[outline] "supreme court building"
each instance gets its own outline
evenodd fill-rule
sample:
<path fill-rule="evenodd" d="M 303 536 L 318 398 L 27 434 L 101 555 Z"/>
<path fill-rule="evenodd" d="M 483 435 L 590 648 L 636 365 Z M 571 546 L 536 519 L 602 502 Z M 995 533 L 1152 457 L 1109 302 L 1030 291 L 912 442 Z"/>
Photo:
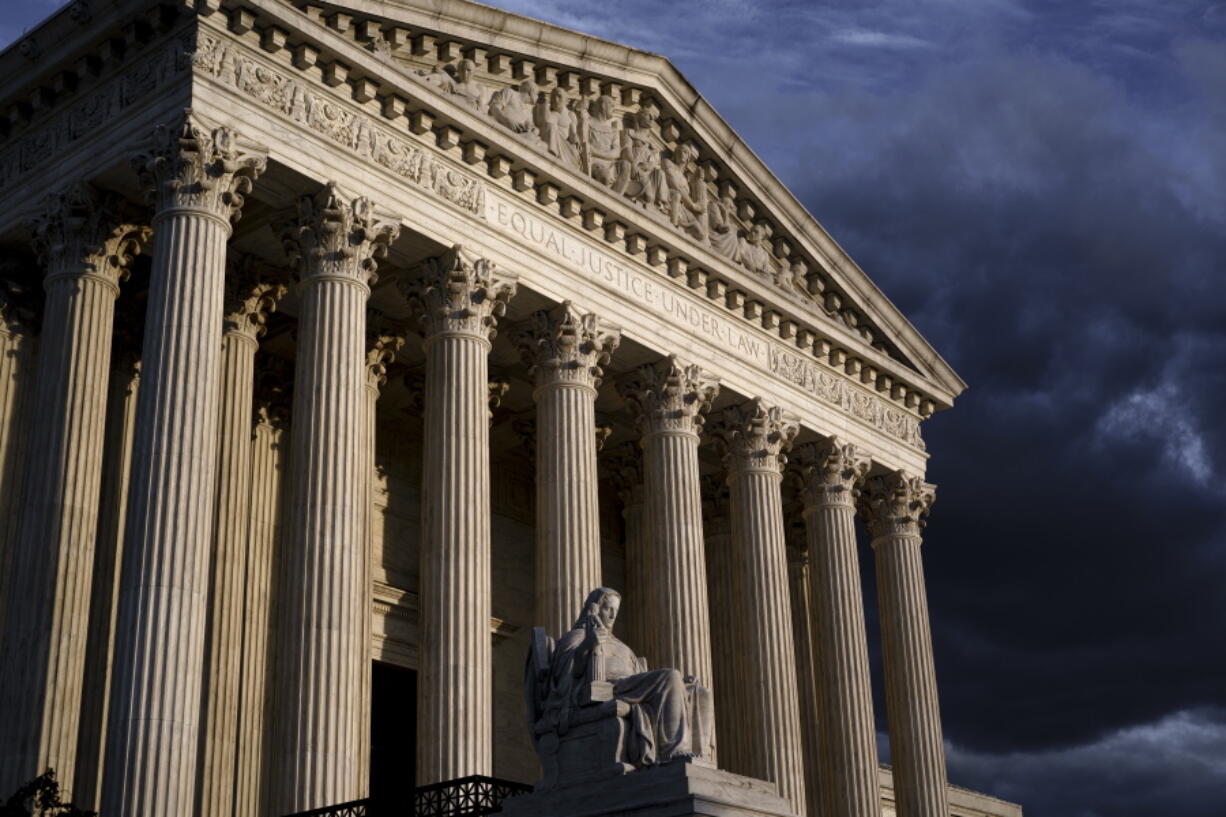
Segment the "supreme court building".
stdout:
<path fill-rule="evenodd" d="M 953 403 L 965 384 L 667 59 L 463 0 L 75 0 L 0 54 L 0 787 L 0 799 L 49 766 L 75 802 L 109 817 L 273 817 L 359 799 L 479 775 L 531 784 L 539 772 L 525 723 L 520 679 L 533 625 L 557 636 L 573 625 L 588 591 L 604 584 L 624 593 L 618 635 L 650 664 L 698 676 L 714 693 L 718 768 L 772 782 L 799 816 L 1017 817 L 1020 807 L 947 785 L 920 541 L 935 489 L 926 482 L 922 421 Z M 859 550 L 875 565 L 892 769 L 878 764 Z"/>

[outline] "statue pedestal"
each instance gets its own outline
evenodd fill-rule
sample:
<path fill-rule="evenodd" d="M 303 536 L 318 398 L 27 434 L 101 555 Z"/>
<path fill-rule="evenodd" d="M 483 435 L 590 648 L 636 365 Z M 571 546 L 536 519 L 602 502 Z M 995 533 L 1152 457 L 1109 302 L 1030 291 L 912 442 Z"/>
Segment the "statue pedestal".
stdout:
<path fill-rule="evenodd" d="M 566 786 L 564 781 L 552 789 L 509 798 L 502 803 L 502 817 L 797 817 L 787 802 L 778 795 L 774 784 L 693 763 L 675 762 L 580 785 Z"/>

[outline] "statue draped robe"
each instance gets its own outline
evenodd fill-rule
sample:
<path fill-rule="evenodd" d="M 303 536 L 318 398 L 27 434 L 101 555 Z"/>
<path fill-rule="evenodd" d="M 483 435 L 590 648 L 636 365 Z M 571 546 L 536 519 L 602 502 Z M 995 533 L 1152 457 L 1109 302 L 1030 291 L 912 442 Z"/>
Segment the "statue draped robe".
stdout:
<path fill-rule="evenodd" d="M 671 669 L 644 671 L 644 665 L 628 646 L 610 634 L 601 635 L 598 645 L 588 645 L 586 629 L 574 628 L 557 642 L 554 656 L 551 701 L 547 708 L 555 711 L 559 729 L 564 731 L 571 711 L 580 705 L 578 697 L 592 681 L 604 681 L 611 684 L 613 697 L 630 705 L 631 736 L 627 746 L 628 761 L 638 768 L 693 755 L 691 693 L 679 670 Z"/>

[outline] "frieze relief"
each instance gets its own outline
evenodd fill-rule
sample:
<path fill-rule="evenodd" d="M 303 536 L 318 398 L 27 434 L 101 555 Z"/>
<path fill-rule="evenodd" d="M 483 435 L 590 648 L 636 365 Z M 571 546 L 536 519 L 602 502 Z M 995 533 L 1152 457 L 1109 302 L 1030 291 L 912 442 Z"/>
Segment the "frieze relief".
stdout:
<path fill-rule="evenodd" d="M 317 133 L 473 214 L 483 215 L 485 210 L 485 187 L 482 182 L 452 168 L 406 140 L 387 133 L 365 116 L 310 88 L 306 83 L 285 75 L 242 53 L 241 46 L 202 33 L 193 61 L 195 68 Z"/>
<path fill-rule="evenodd" d="M 18 138 L 9 146 L 0 151 L 0 189 L 51 158 L 64 155 L 73 144 L 84 138 L 93 136 L 108 123 L 121 119 L 121 113 L 186 73 L 191 64 L 193 36 L 189 34 L 175 39 L 144 58 L 137 61 L 126 71 L 80 93 L 77 101 Z"/>

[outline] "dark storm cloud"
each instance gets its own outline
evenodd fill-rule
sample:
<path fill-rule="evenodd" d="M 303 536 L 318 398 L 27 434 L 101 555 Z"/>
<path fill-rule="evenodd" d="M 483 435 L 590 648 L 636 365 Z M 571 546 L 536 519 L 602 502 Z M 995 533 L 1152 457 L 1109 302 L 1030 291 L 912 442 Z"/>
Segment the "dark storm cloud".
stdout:
<path fill-rule="evenodd" d="M 952 780 L 1025 803 L 1032 817 L 1134 817 L 1219 814 L 1226 778 L 1226 656 L 1221 648 L 1226 611 L 1226 430 L 1220 418 L 1226 392 L 1226 5 L 1195 0 L 1081 2 L 1032 0 L 825 2 L 594 2 L 506 0 L 498 5 L 665 54 L 673 60 L 971 385 L 953 409 L 924 424 L 932 458 L 929 477 L 940 485 L 925 551 Z M 31 22 L 5 18 L 3 34 Z"/>

